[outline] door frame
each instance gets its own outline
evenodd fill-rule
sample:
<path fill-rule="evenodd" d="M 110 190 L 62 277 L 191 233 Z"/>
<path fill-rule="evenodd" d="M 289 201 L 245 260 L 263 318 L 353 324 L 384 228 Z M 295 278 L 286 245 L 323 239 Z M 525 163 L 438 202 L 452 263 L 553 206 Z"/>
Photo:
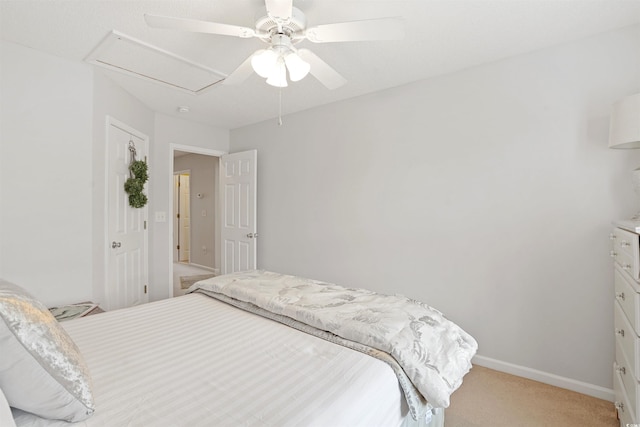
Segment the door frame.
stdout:
<path fill-rule="evenodd" d="M 219 162 L 222 155 L 229 154 L 225 151 L 217 150 L 182 144 L 170 143 L 169 146 L 169 181 L 167 186 L 172 202 L 173 202 L 173 187 L 174 183 L 173 179 L 174 173 L 174 161 L 175 151 L 187 152 L 191 154 L 199 154 L 213 157 L 217 157 Z M 174 298 L 173 267 L 173 247 L 168 251 L 169 257 L 169 295 Z M 169 221 L 168 240 L 173 245 L 174 226 L 173 221 Z M 216 191 L 216 202 L 217 210 L 220 209 L 219 197 L 220 199 L 219 191 Z M 220 252 L 220 245 L 217 245 L 215 250 Z M 216 211 L 216 218 L 219 218 L 219 213 L 221 212 Z M 219 239 L 219 234 L 217 231 L 216 235 Z M 173 203 L 171 203 L 171 209 L 173 209 Z"/>
<path fill-rule="evenodd" d="M 174 186 L 173 184 L 174 191 L 172 195 L 173 201 L 173 205 L 174 211 L 172 212 L 174 224 L 176 219 L 175 216 L 176 212 L 175 211 L 175 199 L 176 195 L 175 176 L 188 175 L 190 180 L 191 172 L 190 168 L 185 170 L 175 171 L 174 174 Z M 191 233 L 190 231 L 189 240 L 189 253 L 191 250 Z M 175 251 L 175 226 L 173 236 L 174 238 L 173 247 Z M 191 200 L 189 200 L 189 213 L 191 216 Z M 178 262 L 180 262 L 179 257 L 179 251 L 178 254 Z M 178 205 L 178 211 L 180 211 L 180 207 Z M 190 263 L 191 256 L 189 256 L 189 261 Z M 180 232 L 177 233 L 180 235 Z M 177 240 L 180 242 L 180 239 Z M 177 222 L 180 223 L 180 221 Z"/>

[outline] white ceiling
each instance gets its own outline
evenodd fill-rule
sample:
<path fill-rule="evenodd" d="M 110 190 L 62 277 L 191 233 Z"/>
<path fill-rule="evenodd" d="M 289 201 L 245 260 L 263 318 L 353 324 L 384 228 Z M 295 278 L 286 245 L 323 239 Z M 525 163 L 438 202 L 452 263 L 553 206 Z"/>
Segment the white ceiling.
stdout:
<path fill-rule="evenodd" d="M 282 90 L 282 113 L 286 114 L 439 75 L 627 26 L 640 23 L 640 0 L 424 0 L 414 1 L 294 0 L 294 5 L 306 14 L 309 26 L 327 23 L 395 16 L 402 16 L 406 22 L 406 38 L 401 41 L 360 42 L 316 44 L 304 41 L 298 45 L 312 50 L 347 79 L 347 84 L 333 91 L 327 89 L 311 76 Z M 83 61 L 110 31 L 115 30 L 226 74 L 230 73 L 254 51 L 265 45 L 258 40 L 153 29 L 146 26 L 143 15 L 147 13 L 214 21 L 253 28 L 256 12 L 265 4 L 260 0 L 154 0 L 45 0 L 1 0 L 0 5 L 0 26 L 2 39 L 76 61 Z M 110 71 L 102 71 L 153 110 L 222 128 L 232 129 L 278 116 L 278 89 L 270 86 L 255 74 L 239 86 L 218 85 L 204 94 L 193 95 Z M 190 106 L 190 114 L 181 116 L 176 109 L 183 105 Z"/>

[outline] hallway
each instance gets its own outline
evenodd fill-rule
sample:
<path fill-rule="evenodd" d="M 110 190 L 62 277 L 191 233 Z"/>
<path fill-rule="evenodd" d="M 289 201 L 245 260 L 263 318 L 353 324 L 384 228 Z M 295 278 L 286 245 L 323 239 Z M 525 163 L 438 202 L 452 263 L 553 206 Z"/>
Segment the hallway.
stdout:
<path fill-rule="evenodd" d="M 186 290 L 187 289 L 181 289 L 180 278 L 182 276 L 202 275 L 207 274 L 211 274 L 215 273 L 211 270 L 183 263 L 179 263 L 175 262 L 173 265 L 173 297 L 184 295 Z"/>

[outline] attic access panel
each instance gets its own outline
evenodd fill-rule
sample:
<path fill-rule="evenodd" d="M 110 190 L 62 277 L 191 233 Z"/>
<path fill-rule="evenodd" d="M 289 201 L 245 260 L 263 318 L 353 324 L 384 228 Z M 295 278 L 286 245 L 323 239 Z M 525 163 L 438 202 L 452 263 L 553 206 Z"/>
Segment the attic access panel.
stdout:
<path fill-rule="evenodd" d="M 226 78 L 225 74 L 146 43 L 115 31 L 111 31 L 84 61 L 108 69 L 136 77 L 193 94 L 200 94 Z"/>

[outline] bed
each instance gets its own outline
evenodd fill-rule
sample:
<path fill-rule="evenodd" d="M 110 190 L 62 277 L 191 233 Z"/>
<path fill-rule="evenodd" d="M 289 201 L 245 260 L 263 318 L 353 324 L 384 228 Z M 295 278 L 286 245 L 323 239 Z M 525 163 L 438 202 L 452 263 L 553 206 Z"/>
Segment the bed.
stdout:
<path fill-rule="evenodd" d="M 27 317 L 47 324 L 44 333 L 47 337 L 55 330 L 77 350 L 77 358 L 71 357 L 71 363 L 59 361 L 26 379 L 23 372 L 11 377 L 11 371 L 20 368 L 4 359 L 12 357 L 8 341 L 26 332 L 0 333 L 0 388 L 11 407 L 11 416 L 17 426 L 366 426 L 414 426 L 443 427 L 445 404 L 431 405 L 406 373 L 413 371 L 399 366 L 389 354 L 362 343 L 346 340 L 330 331 L 320 329 L 283 314 L 281 304 L 287 310 L 293 294 L 305 289 L 302 300 L 308 299 L 307 284 L 339 292 L 326 296 L 327 301 L 350 300 L 345 296 L 354 290 L 269 272 L 257 271 L 217 277 L 194 284 L 187 295 L 58 323 L 31 314 Z M 74 405 L 72 416 L 29 407 L 30 400 L 56 373 L 56 369 L 66 370 L 83 366 L 71 375 L 71 387 L 61 391 L 54 378 L 55 395 L 75 393 L 76 398 L 61 405 L 66 412 Z M 455 353 L 443 348 L 454 361 L 455 374 L 448 374 L 452 389 L 459 387 L 477 347 L 474 339 L 448 320 L 447 327 L 456 333 Z M 47 310 L 15 285 L 0 281 L 0 313 L 6 329 L 15 328 L 16 318 L 7 314 L 28 304 L 30 311 Z M 265 310 L 260 296 L 241 296 L 254 284 L 261 292 L 276 279 L 290 284 L 290 288 L 268 288 L 278 297 L 269 299 L 272 311 Z M 45 396 L 40 406 L 50 404 L 50 398 Z M 20 304 L 10 307 L 12 299 L 19 298 Z M 24 352 L 30 342 L 16 350 Z M 84 374 L 87 387 L 79 379 Z M 448 365 L 438 371 L 453 369 Z M 19 359 L 29 358 L 20 352 Z M 0 398 L 0 418 L 3 412 Z"/>

